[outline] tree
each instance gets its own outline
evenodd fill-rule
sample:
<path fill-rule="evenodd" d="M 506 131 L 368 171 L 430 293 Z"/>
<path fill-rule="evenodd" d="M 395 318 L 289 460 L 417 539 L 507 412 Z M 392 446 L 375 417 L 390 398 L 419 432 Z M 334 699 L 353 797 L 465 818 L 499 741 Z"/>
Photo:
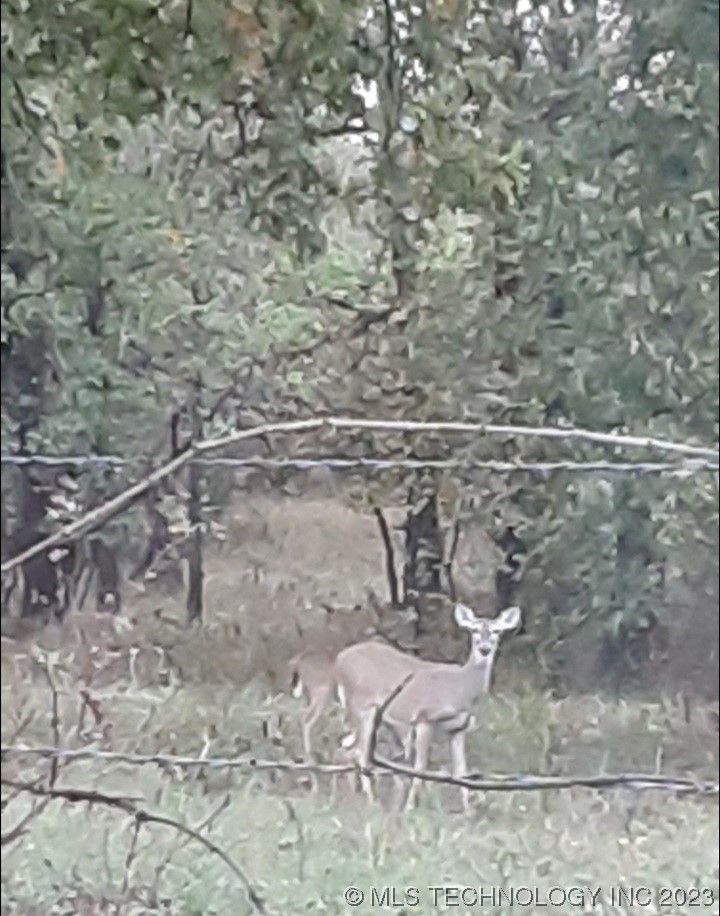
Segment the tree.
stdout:
<path fill-rule="evenodd" d="M 218 1 L 164 12 L 150 5 L 140 28 L 130 7 L 85 2 L 52 10 L 5 5 L 8 41 L 3 48 L 3 435 L 35 451 L 110 451 L 147 462 L 203 431 L 209 435 L 252 422 L 317 411 L 595 427 L 710 441 L 718 437 L 717 192 L 717 9 L 701 4 L 687 14 L 669 3 L 617 6 L 556 4 L 520 11 L 516 4 L 467 2 L 265 3 L 241 11 Z M 601 478 L 557 473 L 546 478 L 445 473 L 388 475 L 367 497 L 379 509 L 390 492 L 408 501 L 405 597 L 416 602 L 429 651 L 443 619 L 435 594 L 445 588 L 455 522 L 474 517 L 488 529 L 506 558 L 496 577 L 499 603 L 515 598 L 527 607 L 528 639 L 553 679 L 562 679 L 567 656 L 578 650 L 612 662 L 622 676 L 661 645 L 663 595 L 684 564 L 685 550 L 718 516 L 713 479 Z M 543 443 L 475 443 L 364 435 L 338 443 L 348 454 L 541 460 L 560 457 Z M 193 483 L 192 531 L 212 514 L 213 477 Z M 574 445 L 562 457 L 581 461 L 596 452 Z M 115 483 L 93 482 L 93 500 Z M 473 501 L 445 497 L 473 489 Z"/>

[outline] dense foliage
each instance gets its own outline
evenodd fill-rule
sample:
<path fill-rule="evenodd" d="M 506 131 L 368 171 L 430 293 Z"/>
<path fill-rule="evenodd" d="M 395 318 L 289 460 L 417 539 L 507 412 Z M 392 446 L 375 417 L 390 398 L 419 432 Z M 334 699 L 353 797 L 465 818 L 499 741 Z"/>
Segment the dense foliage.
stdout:
<path fill-rule="evenodd" d="M 258 419 L 304 415 L 318 408 L 354 413 L 622 429 L 711 445 L 718 437 L 718 11 L 714 2 L 495 4 L 442 0 L 420 5 L 401 2 L 202 2 L 8 2 L 2 11 L 2 427 L 4 451 L 109 452 L 136 459 L 167 453 L 171 416 L 182 418 L 200 386 L 206 435 Z M 589 621 L 592 644 L 653 628 L 666 583 L 687 569 L 688 549 L 708 539 L 717 519 L 717 475 L 669 478 L 557 475 L 460 478 L 459 492 L 478 496 L 458 509 L 521 539 L 520 596 L 531 609 L 529 629 L 540 658 L 555 670 L 563 660 L 562 643 Z M 581 460 L 597 454 L 584 447 L 485 443 L 463 450 L 467 456 Z M 365 446 L 406 452 L 407 443 L 377 438 Z M 447 442 L 416 443 L 421 454 L 445 454 Z"/>

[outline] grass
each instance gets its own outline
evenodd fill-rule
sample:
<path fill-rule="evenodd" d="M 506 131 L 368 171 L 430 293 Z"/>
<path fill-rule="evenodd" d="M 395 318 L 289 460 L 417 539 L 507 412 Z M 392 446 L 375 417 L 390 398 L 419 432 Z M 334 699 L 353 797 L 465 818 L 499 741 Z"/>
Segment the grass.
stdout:
<path fill-rule="evenodd" d="M 81 761 L 61 765 L 56 785 L 133 796 L 144 810 L 171 817 L 198 830 L 243 868 L 273 914 L 478 913 L 714 914 L 718 912 L 718 800 L 622 790 L 477 794 L 471 816 L 458 815 L 458 793 L 448 787 L 426 787 L 417 810 L 402 815 L 350 792 L 345 779 L 321 778 L 316 794 L 299 773 L 173 772 L 150 766 Z M 287 660 L 304 644 L 339 635 L 345 643 L 360 638 L 372 620 L 352 608 L 364 601 L 366 587 L 384 588 L 375 523 L 328 501 L 267 501 L 243 509 L 223 551 L 207 557 L 207 623 L 197 632 L 181 627 L 182 605 L 157 591 L 128 597 L 122 626 L 109 618 L 76 618 L 40 637 L 58 694 L 57 736 L 52 723 L 51 690 L 41 661 L 32 661 L 33 648 L 2 645 L 2 743 L 103 747 L 132 753 L 252 754 L 259 758 L 300 758 L 298 704 L 287 695 Z M 143 823 L 135 839 L 135 818 L 104 806 L 51 801 L 2 852 L 2 916 L 144 916 L 240 916 L 251 911 L 241 883 L 222 859 L 169 827 Z M 539 689 L 528 670 L 513 670 L 501 652 L 493 695 L 476 704 L 477 727 L 468 737 L 468 762 L 483 773 L 583 774 L 642 771 L 718 780 L 717 711 L 698 699 L 689 721 L 679 696 L 614 699 L 586 694 L 557 699 Z M 588 895 L 555 907 L 490 899 L 473 908 L 433 897 L 428 885 L 501 889 L 601 888 L 594 904 Z M 5 779 L 48 782 L 49 762 L 8 757 L 1 768 Z M 3 836 L 7 836 L 31 809 L 32 799 L 4 789 Z M 331 760 L 342 728 L 336 711 L 325 720 L 316 740 L 319 756 Z M 630 906 L 611 900 L 612 887 L 653 889 L 649 905 Z M 678 889 L 680 905 L 660 907 L 659 888 Z M 352 908 L 343 897 L 350 885 L 363 891 L 365 902 Z M 690 896 L 682 903 L 683 891 L 710 889 L 715 901 Z M 395 888 L 395 899 L 373 900 L 372 889 Z M 80 708 L 84 688 L 102 718 Z M 447 765 L 445 749 L 434 748 L 433 766 Z"/>
<path fill-rule="evenodd" d="M 246 870 L 272 913 L 371 913 L 373 889 L 395 888 L 396 903 L 417 887 L 418 903 L 405 912 L 444 911 L 433 903 L 430 885 L 498 889 L 601 888 L 602 904 L 572 907 L 572 912 L 698 912 L 694 906 L 663 908 L 610 906 L 611 888 L 708 888 L 718 900 L 718 814 L 716 800 L 680 798 L 659 792 L 587 791 L 479 795 L 470 818 L 454 813 L 457 800 L 452 788 L 427 788 L 416 811 L 401 815 L 351 794 L 343 780 L 322 779 L 317 794 L 310 793 L 306 779 L 299 774 L 207 772 L 201 775 L 83 761 L 62 766 L 57 784 L 139 797 L 143 808 L 198 826 L 210 820 L 203 832 Z M 239 881 L 220 859 L 169 828 L 143 825 L 133 852 L 133 817 L 104 807 L 51 802 L 2 857 L 3 914 L 100 913 L 242 914 L 251 911 Z M 594 696 L 553 700 L 517 680 L 513 688 L 477 709 L 482 728 L 471 733 L 468 756 L 487 772 L 544 772 L 653 771 L 660 760 L 664 772 L 710 778 L 718 771 L 713 723 L 698 710 L 691 725 L 685 722 L 679 702 L 611 703 Z M 112 749 L 139 752 L 200 752 L 204 734 L 212 736 L 210 754 L 220 756 L 251 750 L 256 756 L 283 759 L 299 755 L 295 701 L 282 694 L 270 694 L 259 680 L 239 690 L 233 685 L 137 685 L 123 679 L 93 692 L 112 722 Z M 26 743 L 49 743 L 49 688 L 38 670 L 26 682 L 22 698 L 8 680 L 4 685 L 3 740 L 33 711 L 19 739 Z M 77 700 L 72 674 L 60 657 L 57 674 L 62 741 L 76 746 Z M 10 760 L 3 765 L 4 776 L 27 780 L 47 774 L 48 763 Z M 5 833 L 24 816 L 31 801 L 22 795 L 10 801 L 4 813 Z M 341 724 L 330 715 L 319 743 L 325 755 L 335 745 Z M 459 908 L 447 902 L 447 912 L 518 912 L 505 904 Z M 349 885 L 366 893 L 366 903 L 351 910 L 342 897 Z M 100 727 L 85 740 L 99 740 Z M 445 763 L 440 747 L 434 763 Z"/>

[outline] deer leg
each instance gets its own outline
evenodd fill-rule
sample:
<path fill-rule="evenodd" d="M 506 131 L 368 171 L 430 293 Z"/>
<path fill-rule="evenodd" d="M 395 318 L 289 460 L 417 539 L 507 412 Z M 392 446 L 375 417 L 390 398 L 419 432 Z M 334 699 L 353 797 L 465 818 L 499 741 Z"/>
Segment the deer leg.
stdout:
<path fill-rule="evenodd" d="M 301 728 L 303 752 L 304 757 L 307 762 L 310 762 L 313 758 L 311 737 L 312 721 L 310 710 L 304 713 L 301 722 Z"/>
<path fill-rule="evenodd" d="M 351 734 L 341 741 L 341 745 L 336 757 L 337 764 L 351 766 L 354 768 L 343 774 L 334 774 L 332 778 L 333 792 L 333 797 L 338 797 L 339 791 L 339 782 L 341 776 L 345 777 L 348 783 L 350 794 L 354 794 L 357 790 L 357 767 L 358 751 L 354 742 L 350 743 L 354 736 Z"/>
<path fill-rule="evenodd" d="M 455 778 L 461 778 L 467 776 L 467 766 L 465 750 L 465 730 L 459 730 L 452 733 L 450 737 L 450 746 L 452 774 Z M 463 810 L 466 814 L 470 812 L 470 792 L 468 788 L 464 787 L 460 787 Z"/>
<path fill-rule="evenodd" d="M 341 763 L 354 763 L 356 769 L 346 773 L 350 792 L 354 794 L 357 790 L 358 768 L 361 764 L 362 715 L 352 706 L 343 702 L 343 707 L 349 731 L 341 739 L 342 750 L 340 756 Z"/>
<path fill-rule="evenodd" d="M 371 744 L 375 727 L 375 706 L 360 713 L 358 727 L 355 733 L 357 737 L 356 743 L 357 753 L 356 761 L 361 769 L 360 778 L 362 788 L 369 801 L 374 802 L 374 795 L 371 777 L 366 773 L 361 771 L 369 769 L 371 762 Z"/>
<path fill-rule="evenodd" d="M 354 735 L 351 733 L 342 740 L 342 751 L 339 759 L 341 763 L 353 764 L 355 768 L 346 774 L 350 793 L 355 793 L 358 787 L 357 782 L 358 773 L 357 769 L 360 764 L 360 758 L 358 742 Z"/>
<path fill-rule="evenodd" d="M 424 721 L 415 725 L 414 734 L 415 755 L 414 766 L 415 770 L 423 771 L 427 770 L 429 759 L 429 755 L 433 732 L 433 725 Z M 415 806 L 419 781 L 414 776 L 411 781 L 406 803 L 406 808 L 411 808 Z"/>
<path fill-rule="evenodd" d="M 403 761 L 407 767 L 413 766 L 413 753 L 415 733 L 413 727 L 409 727 L 403 732 L 396 728 L 395 734 L 402 747 L 403 755 Z M 401 775 L 397 775 L 395 781 L 395 795 L 397 808 L 401 810 L 405 807 L 406 799 L 406 795 L 409 790 L 409 777 Z"/>
<path fill-rule="evenodd" d="M 307 761 L 314 761 L 314 756 L 312 748 L 311 733 L 312 729 L 319 719 L 326 707 L 331 695 L 332 691 L 329 687 L 324 687 L 310 696 L 308 707 L 302 712 L 301 725 L 303 749 L 305 757 Z"/>
<path fill-rule="evenodd" d="M 301 732 L 304 758 L 307 763 L 315 763 L 315 758 L 312 746 L 312 730 L 328 704 L 333 690 L 329 687 L 323 687 L 309 695 L 309 701 L 308 705 L 301 714 Z M 315 793 L 318 791 L 318 779 L 315 773 L 309 772 L 311 791 Z"/>

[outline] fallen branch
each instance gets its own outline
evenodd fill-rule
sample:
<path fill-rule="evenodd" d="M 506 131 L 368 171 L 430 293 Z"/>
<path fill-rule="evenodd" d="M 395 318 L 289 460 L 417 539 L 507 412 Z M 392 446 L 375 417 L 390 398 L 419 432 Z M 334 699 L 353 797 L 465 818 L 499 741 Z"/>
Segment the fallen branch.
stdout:
<path fill-rule="evenodd" d="M 656 789 L 687 794 L 720 795 L 720 785 L 716 782 L 689 778 L 640 773 L 629 773 L 580 776 L 548 776 L 524 774 L 454 777 L 441 771 L 418 771 L 410 767 L 377 757 L 373 754 L 366 774 L 376 776 L 406 775 L 429 781 L 461 786 L 480 791 L 503 791 L 554 790 L 581 787 L 599 789 L 621 787 L 633 789 Z M 87 749 L 67 749 L 56 747 L 2 745 L 0 749 L 0 757 L 58 757 L 67 761 L 82 760 L 115 761 L 137 766 L 152 765 L 168 768 L 190 769 L 194 768 L 215 770 L 226 769 L 250 772 L 279 770 L 293 772 L 310 772 L 332 775 L 357 771 L 357 764 L 314 764 L 284 760 L 269 760 L 250 757 L 218 758 L 159 754 L 145 755 Z M 407 676 L 374 712 L 376 724 L 381 721 L 385 709 L 406 685 L 411 676 Z"/>
<path fill-rule="evenodd" d="M 414 673 L 410 673 L 399 683 L 395 687 L 386 697 L 381 704 L 376 707 L 373 712 L 373 721 L 369 744 L 369 760 L 372 766 L 376 759 L 375 751 L 377 744 L 377 735 L 385 712 L 394 699 L 400 694 L 414 677 Z"/>
<path fill-rule="evenodd" d="M 0 573 L 6 573 L 59 543 L 80 537 L 93 531 L 124 510 L 138 498 L 183 467 L 190 459 L 215 449 L 251 438 L 275 432 L 289 432 L 316 429 L 323 425 L 323 420 L 309 420 L 265 425 L 247 430 L 242 430 L 217 439 L 196 443 L 174 458 L 116 496 L 72 522 L 61 527 L 58 531 L 7 561 L 0 566 Z"/>
<path fill-rule="evenodd" d="M 630 773 L 584 776 L 536 776 L 521 774 L 485 777 L 473 775 L 458 777 L 438 771 L 422 771 L 375 756 L 371 761 L 374 765 L 398 774 L 417 778 L 426 781 L 462 787 L 477 791 L 497 791 L 501 792 L 558 790 L 572 788 L 604 789 L 623 788 L 639 791 L 654 789 L 688 795 L 717 796 L 720 792 L 720 785 L 716 782 L 705 782 L 682 777 L 664 776 L 656 774 Z"/>
<path fill-rule="evenodd" d="M 304 432 L 327 428 L 335 430 L 369 430 L 389 432 L 445 433 L 526 437 L 586 441 L 616 447 L 646 448 L 676 453 L 720 462 L 720 453 L 715 449 L 667 441 L 655 438 L 596 432 L 572 428 L 536 427 L 476 423 L 367 420 L 342 417 L 327 417 L 265 424 L 250 429 L 237 431 L 223 437 L 196 443 L 174 458 L 113 498 L 2 564 L 0 573 L 7 573 L 58 543 L 75 539 L 96 529 L 122 511 L 143 494 L 179 470 L 190 460 L 219 449 L 249 439 L 279 433 Z"/>
<path fill-rule="evenodd" d="M 157 898 L 157 889 L 164 870 L 166 869 L 175 853 L 189 844 L 192 839 L 188 837 L 183 837 L 176 848 L 171 850 L 165 858 L 156 868 L 153 883 L 153 895 Z M 199 823 L 195 829 L 198 832 L 209 828 L 222 811 L 229 806 L 231 798 L 230 794 L 226 794 L 219 805 L 213 810 Z M 126 884 L 129 882 L 129 868 L 132 863 L 131 852 L 134 854 L 134 845 L 132 845 L 130 850 L 126 859 L 126 876 L 124 880 Z"/>
<path fill-rule="evenodd" d="M 323 420 L 324 424 L 334 429 L 373 430 L 378 431 L 474 434 L 481 436 L 533 437 L 537 438 L 584 441 L 616 447 L 632 447 L 670 452 L 720 461 L 720 452 L 716 449 L 665 440 L 654 437 L 598 432 L 570 427 L 535 427 L 519 425 L 506 425 L 464 422 L 437 422 L 380 420 L 330 417 Z"/>
<path fill-rule="evenodd" d="M 158 754 L 142 755 L 128 753 L 87 749 L 67 749 L 49 746 L 9 746 L 3 745 L 0 749 L 0 757 L 36 757 L 56 758 L 68 761 L 89 760 L 97 760 L 105 762 L 121 762 L 136 766 L 153 765 L 166 768 L 222 770 L 223 769 L 248 771 L 279 770 L 305 772 L 315 772 L 330 775 L 355 771 L 354 764 L 313 764 L 304 762 L 265 760 L 252 757 L 216 758 Z"/>

